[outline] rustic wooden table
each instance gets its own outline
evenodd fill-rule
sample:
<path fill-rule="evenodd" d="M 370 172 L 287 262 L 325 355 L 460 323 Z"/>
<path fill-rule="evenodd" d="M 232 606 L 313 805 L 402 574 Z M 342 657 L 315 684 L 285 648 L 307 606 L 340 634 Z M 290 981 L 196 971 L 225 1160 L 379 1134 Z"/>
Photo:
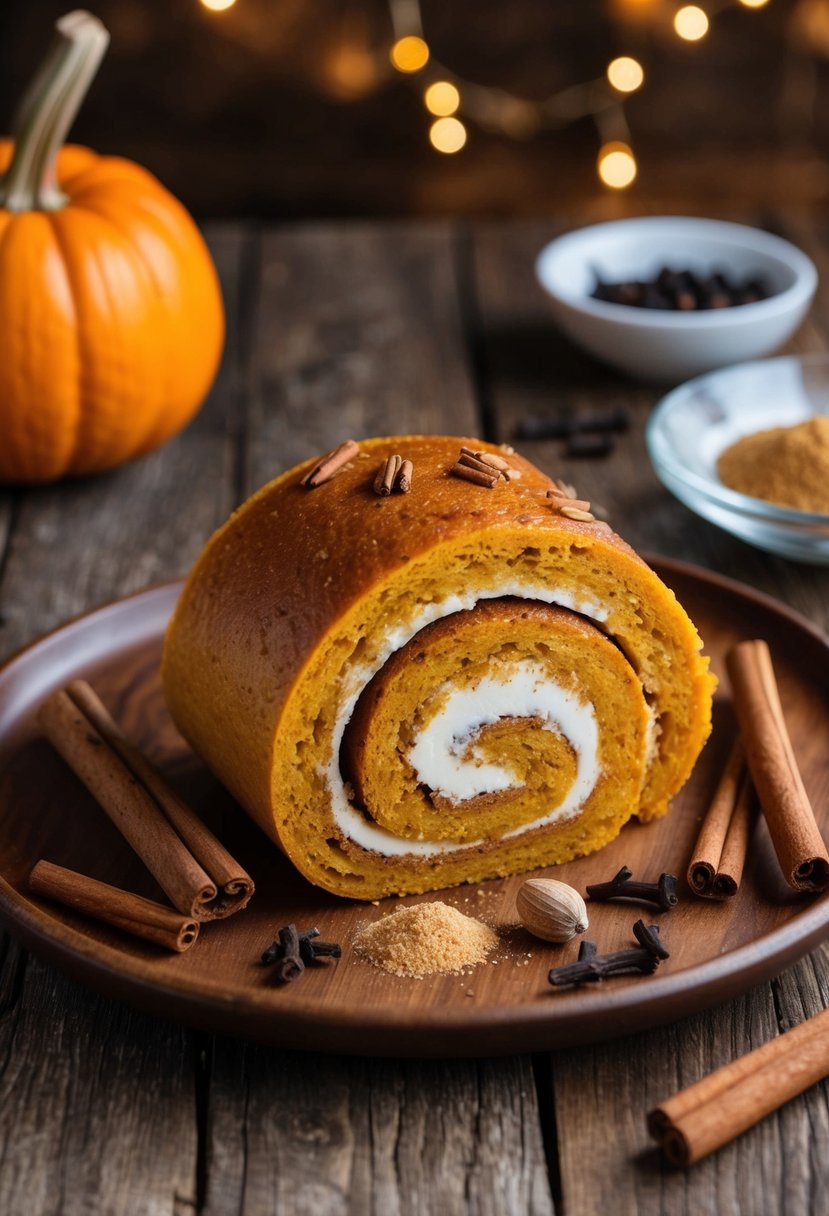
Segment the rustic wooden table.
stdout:
<path fill-rule="evenodd" d="M 288 1216 L 377 1213 L 599 1214 L 806 1213 L 829 1212 L 829 1089 L 820 1085 L 687 1174 L 666 1169 L 648 1145 L 643 1113 L 657 1100 L 829 1004 L 829 952 L 819 950 L 773 981 L 724 1006 L 657 1031 L 598 1046 L 538 1055 L 474 1061 L 417 1062 L 308 1056 L 211 1036 L 141 1015 L 83 989 L 0 935 L 0 1212 L 6 1216 L 276 1213 Z M 0 650 L 4 656 L 76 613 L 186 571 L 208 535 L 244 496 L 288 466 L 347 437 L 423 430 L 475 434 L 505 441 L 523 415 L 614 404 L 629 408 L 634 424 L 609 459 L 566 463 L 558 442 L 521 443 L 526 454 L 608 508 L 620 531 L 639 548 L 689 559 L 771 593 L 829 628 L 829 573 L 766 556 L 692 516 L 659 486 L 646 457 L 642 429 L 658 392 L 605 371 L 556 337 L 532 273 L 533 256 L 554 231 L 548 223 L 475 227 L 371 223 L 260 230 L 236 224 L 212 228 L 208 236 L 224 285 L 230 332 L 222 373 L 206 406 L 188 430 L 153 456 L 97 479 L 0 495 Z M 829 224 L 780 218 L 779 227 L 811 253 L 829 284 Z M 798 349 L 827 349 L 829 297 L 825 289 L 797 340 Z"/>

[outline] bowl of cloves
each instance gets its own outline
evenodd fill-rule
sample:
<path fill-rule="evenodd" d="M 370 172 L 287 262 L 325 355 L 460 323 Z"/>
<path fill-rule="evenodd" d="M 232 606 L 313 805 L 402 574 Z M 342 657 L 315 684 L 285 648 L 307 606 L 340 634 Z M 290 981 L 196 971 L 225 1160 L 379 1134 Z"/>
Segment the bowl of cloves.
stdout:
<path fill-rule="evenodd" d="M 762 230 L 729 222 L 694 217 L 639 217 L 594 225 L 567 233 L 542 248 L 536 263 L 537 279 L 550 298 L 558 324 L 571 339 L 593 355 L 641 379 L 674 383 L 724 366 L 768 354 L 785 342 L 804 319 L 816 290 L 818 273 L 809 257 L 790 242 Z"/>

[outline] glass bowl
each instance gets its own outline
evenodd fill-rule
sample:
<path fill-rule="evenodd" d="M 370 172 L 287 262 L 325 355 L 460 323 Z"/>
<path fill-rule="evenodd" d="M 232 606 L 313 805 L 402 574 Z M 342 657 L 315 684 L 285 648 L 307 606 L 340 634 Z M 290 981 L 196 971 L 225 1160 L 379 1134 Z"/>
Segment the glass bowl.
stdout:
<path fill-rule="evenodd" d="M 682 502 L 699 515 L 758 548 L 802 562 L 829 565 L 829 515 L 791 509 L 748 496 L 726 487 L 717 477 L 716 464 L 721 452 L 743 435 L 777 426 L 790 426 L 829 412 L 829 355 L 781 357 L 739 364 L 688 381 L 665 396 L 650 417 L 645 435 L 650 458 L 662 483 Z"/>

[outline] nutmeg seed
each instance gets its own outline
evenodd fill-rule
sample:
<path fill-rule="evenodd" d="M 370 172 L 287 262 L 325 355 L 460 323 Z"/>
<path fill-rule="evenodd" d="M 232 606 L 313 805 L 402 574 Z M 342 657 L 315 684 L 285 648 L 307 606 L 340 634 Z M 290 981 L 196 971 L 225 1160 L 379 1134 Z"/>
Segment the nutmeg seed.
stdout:
<path fill-rule="evenodd" d="M 579 892 L 561 881 L 552 879 L 529 879 L 524 882 L 518 892 L 516 902 L 518 914 L 523 924 L 534 936 L 550 942 L 565 943 L 588 929 L 588 916 L 585 902 Z"/>

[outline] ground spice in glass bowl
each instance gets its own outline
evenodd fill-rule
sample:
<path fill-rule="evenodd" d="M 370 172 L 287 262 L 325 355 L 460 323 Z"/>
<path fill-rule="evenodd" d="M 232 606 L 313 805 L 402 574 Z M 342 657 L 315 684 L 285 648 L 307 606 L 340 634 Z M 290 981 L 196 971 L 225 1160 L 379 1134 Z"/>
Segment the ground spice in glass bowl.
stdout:
<path fill-rule="evenodd" d="M 746 495 L 802 511 L 829 514 L 829 415 L 820 415 L 792 426 L 765 429 L 742 437 L 724 451 L 717 460 L 717 473 L 725 485 Z"/>
<path fill-rule="evenodd" d="M 813 565 L 829 565 L 829 508 L 825 496 L 829 481 L 829 453 L 826 446 L 829 429 L 829 354 L 775 357 L 731 366 L 687 382 L 662 397 L 647 422 L 646 443 L 655 471 L 667 489 L 698 515 L 762 550 Z M 727 467 L 732 458 L 740 470 L 735 478 Z"/>
<path fill-rule="evenodd" d="M 492 928 L 439 901 L 402 907 L 361 930 L 354 943 L 355 952 L 361 957 L 388 972 L 401 977 L 420 978 L 432 974 L 455 974 L 486 962 L 488 956 L 499 943 L 498 935 Z"/>

